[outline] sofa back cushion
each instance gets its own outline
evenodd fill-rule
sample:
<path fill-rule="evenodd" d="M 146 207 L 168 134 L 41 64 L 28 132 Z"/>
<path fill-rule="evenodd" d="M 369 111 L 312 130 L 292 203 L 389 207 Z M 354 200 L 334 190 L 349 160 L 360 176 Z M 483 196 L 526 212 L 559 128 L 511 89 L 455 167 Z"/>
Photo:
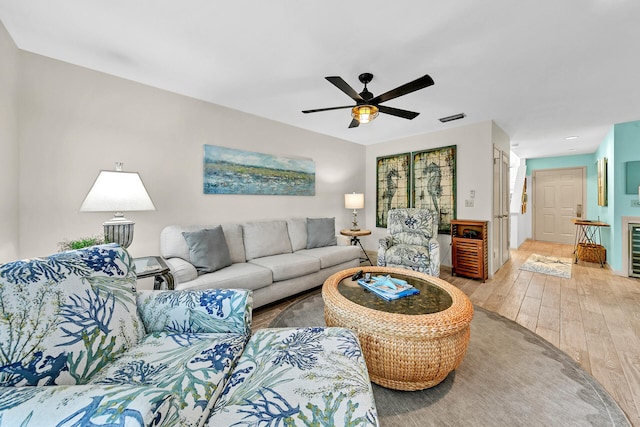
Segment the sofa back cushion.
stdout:
<path fill-rule="evenodd" d="M 11 262 L 0 266 L 0 386 L 84 384 L 102 368 L 138 342 L 144 335 L 143 325 L 137 313 L 135 292 L 136 278 L 132 259 L 126 250 L 114 244 L 110 244 L 56 254 L 48 257 Z"/>
<path fill-rule="evenodd" d="M 147 333 L 166 332 L 179 334 L 194 333 L 222 333 L 241 334 L 248 337 L 251 333 L 252 307 L 252 294 L 250 290 L 242 289 L 206 289 L 208 290 L 162 291 L 140 290 L 137 296 L 138 308 Z"/>
<path fill-rule="evenodd" d="M 242 225 L 245 251 L 247 261 L 257 258 L 274 255 L 288 253 L 292 253 L 292 247 L 287 228 L 287 224 L 285 220 L 268 220 L 270 221 L 247 222 Z"/>
<path fill-rule="evenodd" d="M 285 221 L 287 221 L 287 226 L 288 232 L 292 246 L 292 251 L 295 252 L 301 250 L 306 249 L 307 243 L 307 218 L 290 218 Z"/>
<path fill-rule="evenodd" d="M 426 209 L 412 208 L 406 208 L 402 209 L 393 209 L 388 212 L 388 232 L 393 238 L 394 244 L 403 244 L 424 246 L 428 246 L 431 240 L 437 239 L 438 227 L 437 217 L 435 211 Z"/>
<path fill-rule="evenodd" d="M 182 233 L 185 232 L 192 232 L 204 229 L 214 229 L 217 225 L 204 226 L 200 225 L 186 226 L 173 225 L 165 227 L 161 232 L 160 239 L 160 248 L 162 257 L 167 258 L 180 258 L 186 261 L 190 262 L 190 254 L 189 247 Z M 241 263 L 246 262 L 242 227 L 238 224 L 221 224 L 229 252 L 232 263 Z"/>

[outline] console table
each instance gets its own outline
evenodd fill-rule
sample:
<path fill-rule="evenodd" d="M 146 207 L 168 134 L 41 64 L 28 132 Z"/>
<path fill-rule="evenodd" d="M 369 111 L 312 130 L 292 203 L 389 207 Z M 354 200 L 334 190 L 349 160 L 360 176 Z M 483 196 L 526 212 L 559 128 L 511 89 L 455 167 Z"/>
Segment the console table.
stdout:
<path fill-rule="evenodd" d="M 576 226 L 576 231 L 574 253 L 574 263 L 577 263 L 580 256 L 584 253 L 589 253 L 590 258 L 584 260 L 588 262 L 598 262 L 603 269 L 606 259 L 606 254 L 604 248 L 601 244 L 601 227 L 609 227 L 609 224 L 603 222 L 590 220 L 573 219 L 572 221 Z"/>

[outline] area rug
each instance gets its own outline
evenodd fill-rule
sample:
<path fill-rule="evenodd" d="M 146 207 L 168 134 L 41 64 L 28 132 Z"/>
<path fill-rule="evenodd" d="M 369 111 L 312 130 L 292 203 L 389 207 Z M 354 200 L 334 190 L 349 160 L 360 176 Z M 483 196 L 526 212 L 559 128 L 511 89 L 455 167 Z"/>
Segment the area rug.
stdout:
<path fill-rule="evenodd" d="M 571 271 L 573 262 L 573 258 L 568 258 L 552 257 L 535 254 L 532 254 L 520 268 L 522 270 L 539 273 L 565 278 L 571 278 Z"/>
<path fill-rule="evenodd" d="M 441 383 L 433 388 L 414 392 L 393 391 L 373 384 L 374 395 L 382 427 L 391 426 L 555 426 L 630 426 L 629 421 L 622 410 L 601 385 L 564 353 L 530 331 L 507 319 L 475 306 L 475 313 L 471 325 L 471 338 L 467 353 L 461 365 Z M 324 326 L 323 303 L 320 292 L 316 291 L 286 309 L 271 323 L 270 327 Z"/>

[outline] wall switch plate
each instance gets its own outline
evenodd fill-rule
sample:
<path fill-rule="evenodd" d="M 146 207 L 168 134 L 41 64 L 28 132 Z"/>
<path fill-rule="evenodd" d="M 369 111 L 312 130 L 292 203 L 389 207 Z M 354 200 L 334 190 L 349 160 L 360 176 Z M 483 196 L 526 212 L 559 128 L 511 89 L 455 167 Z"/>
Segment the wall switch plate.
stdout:
<path fill-rule="evenodd" d="M 474 200 L 472 199 L 466 199 L 465 202 L 465 207 L 474 207 Z"/>
<path fill-rule="evenodd" d="M 631 207 L 640 207 L 640 200 L 631 200 Z"/>

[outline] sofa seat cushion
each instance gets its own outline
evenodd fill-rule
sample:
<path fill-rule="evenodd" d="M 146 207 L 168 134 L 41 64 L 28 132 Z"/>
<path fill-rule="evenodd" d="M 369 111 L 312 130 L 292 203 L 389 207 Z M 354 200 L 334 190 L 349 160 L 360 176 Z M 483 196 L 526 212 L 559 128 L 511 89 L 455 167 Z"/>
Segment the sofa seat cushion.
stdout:
<path fill-rule="evenodd" d="M 353 259 L 359 259 L 361 250 L 356 246 L 327 246 L 318 248 L 301 250 L 295 253 L 320 259 L 320 265 L 322 269 L 344 263 L 346 261 Z"/>
<path fill-rule="evenodd" d="M 172 393 L 176 396 L 180 410 L 177 425 L 186 426 L 200 426 L 210 411 L 210 407 L 217 398 L 231 369 L 242 352 L 247 338 L 241 334 L 174 334 L 167 332 L 157 332 L 147 336 L 135 347 L 111 364 L 106 367 L 93 379 L 91 383 L 104 385 L 121 384 L 148 386 L 160 388 Z"/>
<path fill-rule="evenodd" d="M 274 425 L 377 426 L 378 420 L 370 381 L 359 343 L 353 331 L 341 328 L 319 328 L 262 329 L 257 331 L 248 343 L 223 392 L 215 404 L 211 416 L 206 425 L 210 427 L 225 426 Z"/>
<path fill-rule="evenodd" d="M 274 282 L 280 281 L 302 276 L 320 271 L 320 261 L 318 258 L 297 254 L 284 254 L 258 258 L 250 261 L 250 263 L 267 268 L 272 272 Z"/>
<path fill-rule="evenodd" d="M 387 266 L 405 266 L 417 271 L 423 271 L 430 266 L 430 256 L 431 256 L 429 247 L 403 244 L 398 244 L 387 249 L 384 255 Z"/>
<path fill-rule="evenodd" d="M 204 274 L 189 282 L 179 283 L 175 285 L 175 290 L 191 290 L 208 289 L 237 288 L 253 290 L 272 284 L 272 274 L 271 270 L 251 263 L 236 263 L 215 272 Z"/>
<path fill-rule="evenodd" d="M 51 387 L 0 387 L 0 400 L 3 404 L 0 416 L 0 425 L 5 426 L 123 426 L 175 426 L 178 421 L 178 405 L 176 397 L 170 392 L 163 389 L 136 385 L 68 385 Z"/>

